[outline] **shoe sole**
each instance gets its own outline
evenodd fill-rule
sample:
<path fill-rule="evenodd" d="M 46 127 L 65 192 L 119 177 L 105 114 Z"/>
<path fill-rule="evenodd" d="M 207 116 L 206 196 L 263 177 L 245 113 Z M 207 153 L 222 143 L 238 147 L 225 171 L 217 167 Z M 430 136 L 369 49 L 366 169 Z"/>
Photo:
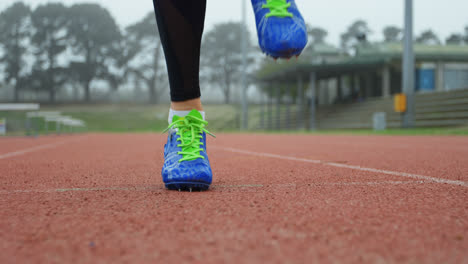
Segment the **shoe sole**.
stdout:
<path fill-rule="evenodd" d="M 285 59 L 289 59 L 295 56 L 297 57 L 302 53 L 303 49 L 298 49 L 296 50 L 290 50 L 279 53 L 274 53 L 266 51 L 263 51 L 266 55 L 271 57 L 274 59 L 279 59 L 277 58 Z"/>
<path fill-rule="evenodd" d="M 203 183 L 197 182 L 174 182 L 172 183 L 166 183 L 165 186 L 168 190 L 188 191 L 190 192 L 195 191 L 206 191 L 209 189 L 210 185 L 210 184 Z"/>

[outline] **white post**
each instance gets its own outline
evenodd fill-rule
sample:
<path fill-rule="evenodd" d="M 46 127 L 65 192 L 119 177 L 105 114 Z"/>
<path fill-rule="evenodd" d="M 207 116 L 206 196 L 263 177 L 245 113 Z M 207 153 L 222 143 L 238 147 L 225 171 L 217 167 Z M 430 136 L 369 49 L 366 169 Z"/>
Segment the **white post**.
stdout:
<path fill-rule="evenodd" d="M 316 130 L 316 73 L 314 72 L 313 71 L 310 75 L 310 79 L 309 84 L 311 96 L 310 111 L 309 126 L 309 130 Z"/>
<path fill-rule="evenodd" d="M 406 95 L 407 99 L 407 109 L 403 116 L 403 127 L 409 128 L 414 127 L 414 85 L 414 72 L 415 68 L 414 66 L 415 62 L 413 46 L 413 0 L 405 0 L 405 18 L 404 41 L 403 68 L 403 91 Z"/>
<path fill-rule="evenodd" d="M 390 97 L 391 93 L 390 80 L 390 70 L 388 65 L 385 65 L 382 70 L 382 97 Z"/>
<path fill-rule="evenodd" d="M 241 44 L 242 62 L 242 74 L 241 78 L 242 92 L 242 119 L 241 126 L 242 130 L 248 130 L 248 102 L 247 93 L 248 89 L 247 78 L 247 57 L 246 59 L 247 53 L 247 35 L 246 12 L 246 0 L 242 0 L 242 24 L 241 22 L 242 28 Z"/>
<path fill-rule="evenodd" d="M 302 75 L 299 74 L 297 77 L 297 105 L 298 109 L 297 114 L 297 129 L 301 129 L 304 128 L 304 102 L 304 94 L 303 79 Z"/>
<path fill-rule="evenodd" d="M 435 86 L 436 91 L 444 91 L 444 66 L 443 62 L 440 62 L 440 61 L 436 63 L 436 88 Z"/>

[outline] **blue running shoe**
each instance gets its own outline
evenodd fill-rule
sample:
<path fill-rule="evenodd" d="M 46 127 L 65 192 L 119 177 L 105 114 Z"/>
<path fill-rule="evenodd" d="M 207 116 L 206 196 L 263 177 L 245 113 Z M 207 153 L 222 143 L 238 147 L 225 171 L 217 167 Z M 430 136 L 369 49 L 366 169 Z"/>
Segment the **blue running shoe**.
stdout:
<path fill-rule="evenodd" d="M 307 30 L 304 20 L 297 7 L 294 0 L 251 0 L 255 15 L 256 21 L 259 44 L 263 52 L 274 58 L 288 58 L 300 55 L 307 43 Z"/>
<path fill-rule="evenodd" d="M 172 122 L 165 131 L 169 131 L 167 143 L 164 148 L 164 164 L 162 170 L 162 177 L 167 189 L 171 190 L 188 191 L 203 191 L 208 189 L 212 181 L 212 172 L 206 151 L 206 133 L 213 135 L 204 128 L 208 122 L 204 121 L 201 114 L 196 110 L 192 110 L 187 116 L 183 117 L 174 116 Z"/>

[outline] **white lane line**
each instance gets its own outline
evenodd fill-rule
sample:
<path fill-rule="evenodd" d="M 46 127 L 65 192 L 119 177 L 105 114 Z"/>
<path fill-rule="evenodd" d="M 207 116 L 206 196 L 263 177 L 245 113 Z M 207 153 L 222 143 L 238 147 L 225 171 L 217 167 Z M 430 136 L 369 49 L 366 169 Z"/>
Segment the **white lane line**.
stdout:
<path fill-rule="evenodd" d="M 411 184 L 415 184 L 434 183 L 431 181 L 374 181 L 370 182 L 338 182 L 318 183 L 311 183 L 311 185 L 318 186 L 324 185 L 341 186 L 365 185 L 368 186 L 389 185 L 400 185 Z"/>
<path fill-rule="evenodd" d="M 327 166 L 343 168 L 356 170 L 376 173 L 416 179 L 425 181 L 429 181 L 438 183 L 454 185 L 468 187 L 468 182 L 453 180 L 439 178 L 416 174 L 401 172 L 385 170 L 364 167 L 331 162 L 327 162 L 319 160 L 299 158 L 288 156 L 266 153 L 256 152 L 238 149 L 231 148 L 215 147 L 210 147 L 213 149 L 217 149 L 226 151 L 230 152 L 262 157 L 275 158 L 279 159 L 311 163 Z"/>
<path fill-rule="evenodd" d="M 17 151 L 7 153 L 3 154 L 0 154 L 0 160 L 22 155 L 32 152 L 33 152 L 46 149 L 54 148 L 67 143 L 78 140 L 79 139 L 74 139 L 70 140 L 67 140 L 59 142 L 41 145 L 34 147 Z"/>

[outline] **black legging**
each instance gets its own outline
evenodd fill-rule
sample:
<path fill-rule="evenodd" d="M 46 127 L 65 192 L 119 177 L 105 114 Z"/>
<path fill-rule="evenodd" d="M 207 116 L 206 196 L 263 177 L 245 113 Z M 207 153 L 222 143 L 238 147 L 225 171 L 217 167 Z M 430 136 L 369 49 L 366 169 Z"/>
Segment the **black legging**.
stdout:
<path fill-rule="evenodd" d="M 204 25 L 206 5 L 206 0 L 153 0 L 161 42 L 164 50 L 169 78 L 171 100 L 175 102 L 189 100 L 201 97 L 199 81 L 200 48 Z"/>

